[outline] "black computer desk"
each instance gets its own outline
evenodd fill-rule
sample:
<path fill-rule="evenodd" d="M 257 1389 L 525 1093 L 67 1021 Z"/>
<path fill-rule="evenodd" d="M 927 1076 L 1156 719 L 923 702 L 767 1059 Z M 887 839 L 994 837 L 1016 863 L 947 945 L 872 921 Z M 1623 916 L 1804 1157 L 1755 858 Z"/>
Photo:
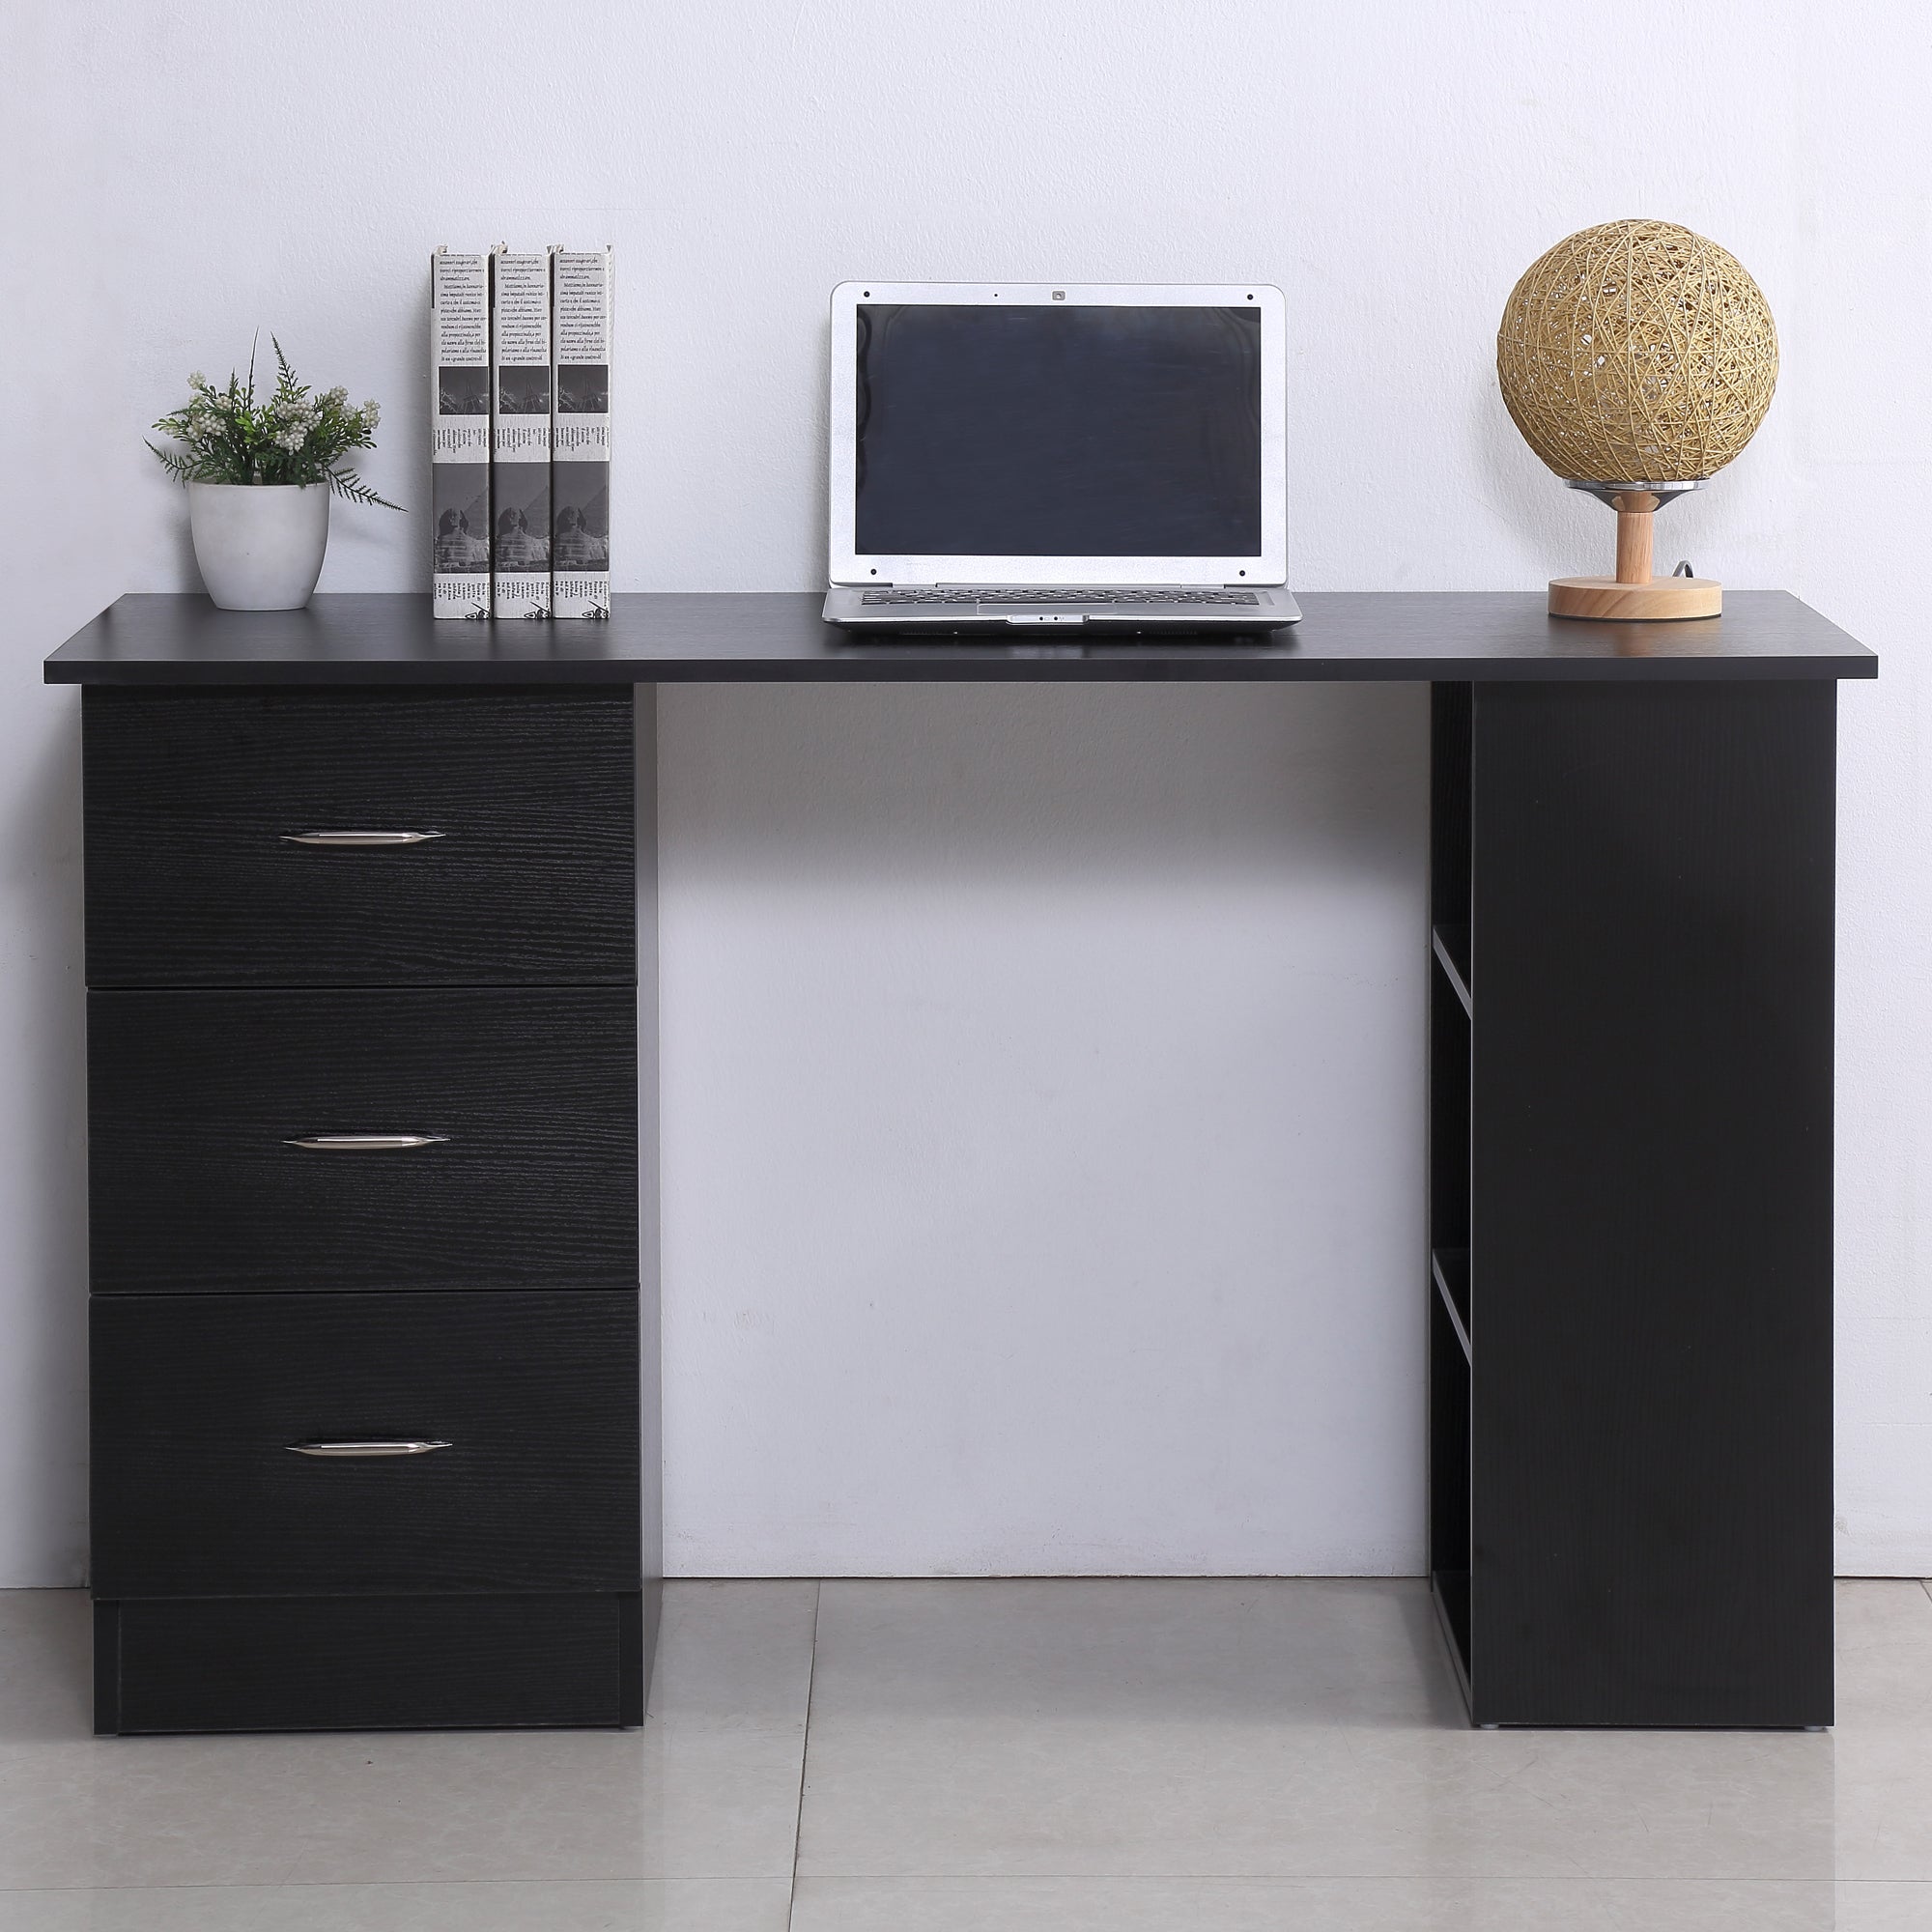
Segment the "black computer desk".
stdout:
<path fill-rule="evenodd" d="M 806 594 L 618 595 L 608 623 L 437 623 L 423 595 L 326 595 L 298 613 L 221 613 L 198 596 L 125 597 L 52 656 L 45 678 L 85 688 L 97 1722 L 102 1731 L 640 1721 L 659 1589 L 654 1017 L 654 909 L 634 896 L 655 840 L 652 698 L 657 684 L 1398 680 L 1433 685 L 1429 1253 L 1416 1256 L 1417 1319 L 1430 1326 L 1430 1572 L 1449 1652 L 1478 1724 L 1815 1727 L 1832 1721 L 1833 992 L 1836 680 L 1876 675 L 1874 655 L 1785 593 L 1730 591 L 1722 618 L 1654 626 L 1552 621 L 1539 594 L 1305 594 L 1305 622 L 1264 642 L 848 641 Z"/>

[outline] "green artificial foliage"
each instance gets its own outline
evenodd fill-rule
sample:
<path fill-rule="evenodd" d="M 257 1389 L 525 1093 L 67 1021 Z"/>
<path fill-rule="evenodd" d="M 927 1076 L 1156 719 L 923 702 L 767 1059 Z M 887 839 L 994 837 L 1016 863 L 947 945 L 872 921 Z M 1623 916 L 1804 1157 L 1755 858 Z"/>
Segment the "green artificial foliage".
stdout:
<path fill-rule="evenodd" d="M 178 481 L 240 485 L 310 485 L 327 482 L 336 494 L 353 502 L 400 509 L 375 493 L 342 459 L 349 451 L 371 448 L 380 412 L 374 401 L 352 407 L 341 385 L 318 394 L 298 380 L 277 341 L 270 336 L 279 375 L 271 394 L 258 402 L 253 353 L 245 383 L 233 372 L 225 388 L 216 388 L 199 372 L 189 375 L 190 401 L 153 425 L 184 446 L 179 450 L 150 449 Z"/>

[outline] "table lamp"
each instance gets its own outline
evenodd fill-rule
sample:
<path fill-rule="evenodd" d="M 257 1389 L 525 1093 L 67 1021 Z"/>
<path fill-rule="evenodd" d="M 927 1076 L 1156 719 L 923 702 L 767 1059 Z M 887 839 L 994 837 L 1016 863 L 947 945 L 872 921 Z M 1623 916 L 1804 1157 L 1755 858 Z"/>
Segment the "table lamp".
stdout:
<path fill-rule="evenodd" d="M 1752 278 L 1729 252 L 1682 226 L 1631 218 L 1584 229 L 1555 245 L 1526 270 L 1508 299 L 1497 339 L 1497 375 L 1508 412 L 1533 451 L 1571 488 L 1586 491 L 1614 507 L 1618 518 L 1615 577 L 1562 577 L 1549 582 L 1549 612 L 1561 616 L 1628 620 L 1708 617 L 1721 611 L 1721 583 L 1687 575 L 1653 578 L 1653 522 L 1656 511 L 1704 483 L 1742 451 L 1768 411 L 1777 376 L 1777 342 L 1770 307 Z"/>

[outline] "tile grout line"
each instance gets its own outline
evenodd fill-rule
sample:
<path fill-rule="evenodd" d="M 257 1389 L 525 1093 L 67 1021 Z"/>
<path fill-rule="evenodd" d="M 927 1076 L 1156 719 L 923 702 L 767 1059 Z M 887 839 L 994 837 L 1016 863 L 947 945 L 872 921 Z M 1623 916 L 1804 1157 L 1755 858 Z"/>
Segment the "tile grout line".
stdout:
<path fill-rule="evenodd" d="M 1468 1887 L 1539 1887 L 1572 1889 L 1622 1886 L 1633 1889 L 1678 1890 L 1717 1886 L 1784 1889 L 1826 1887 L 1838 1890 L 1866 1887 L 1932 1887 L 1932 1878 L 1780 1877 L 1709 1873 L 1695 1876 L 1634 1876 L 1622 1872 L 1555 1874 L 1535 1871 L 1450 1872 L 1425 1870 L 1265 1872 L 1136 1871 L 1007 1871 L 969 1869 L 956 1870 L 819 1873 L 819 1884 L 882 1888 L 937 1885 L 972 1886 L 1083 1885 L 1128 1889 L 1151 1886 L 1179 1886 L 1220 1889 L 1305 1889 L 1325 1886 L 1386 1887 L 1444 1884 Z M 465 1881 L 328 1882 L 363 1885 L 365 1889 L 403 1889 L 409 1885 L 454 1885 Z M 659 1885 L 733 1882 L 727 1874 L 696 1879 L 688 1876 L 640 1882 Z M 479 1884 L 578 1883 L 579 1881 L 475 1881 Z M 31 1889 L 0 1889 L 0 1901 Z M 103 1888 L 42 1888 L 50 1890 L 96 1890 Z"/>
<path fill-rule="evenodd" d="M 798 1793 L 794 1825 L 794 1842 L 787 1903 L 786 1932 L 791 1932 L 795 1909 L 802 1830 L 803 1803 L 810 1747 L 812 1705 L 815 1690 L 816 1653 L 820 1608 L 822 1605 L 823 1581 L 821 1577 L 815 1581 L 813 1614 L 809 1663 L 807 1704 L 801 1748 Z"/>
<path fill-rule="evenodd" d="M 1429 1871 L 1239 1873 L 1188 1871 L 1005 1871 L 958 1870 L 821 1873 L 821 1882 L 880 1887 L 933 1884 L 980 1885 L 1075 1884 L 1130 1887 L 1155 1885 L 1228 1888 L 1307 1888 L 1325 1885 L 1388 1886 L 1447 1883 L 1462 1886 L 1542 1886 L 1570 1889 L 1608 1885 L 1659 1889 L 1721 1886 L 1766 1888 L 1831 1887 L 1835 1889 L 1932 1887 L 1932 1877 L 1804 1878 L 1736 1875 L 1641 1877 L 1623 1873 L 1461 1872 Z M 745 1872 L 711 1872 L 642 1878 L 462 1878 L 283 1880 L 231 1879 L 0 1887 L 0 1902 L 24 1897 L 79 1897 L 113 1893 L 356 1890 L 377 1893 L 431 1890 L 588 1886 L 657 1888 L 701 1885 L 756 1885 L 772 1882 Z"/>

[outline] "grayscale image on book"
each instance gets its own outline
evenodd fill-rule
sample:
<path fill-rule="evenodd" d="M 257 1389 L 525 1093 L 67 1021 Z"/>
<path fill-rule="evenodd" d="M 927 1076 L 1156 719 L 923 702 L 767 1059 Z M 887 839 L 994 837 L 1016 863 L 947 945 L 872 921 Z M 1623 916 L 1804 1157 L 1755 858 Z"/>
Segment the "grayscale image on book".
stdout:
<path fill-rule="evenodd" d="M 510 462 L 494 465 L 495 516 L 494 521 L 494 566 L 499 575 L 548 574 L 550 562 L 549 511 L 551 481 L 549 465 L 539 462 Z M 525 614 L 514 611 L 500 614 Z"/>
<path fill-rule="evenodd" d="M 468 581 L 449 589 L 450 597 L 480 601 L 488 592 L 487 579 L 491 568 L 489 471 L 487 465 L 433 465 L 435 527 L 434 568 L 439 578 L 448 575 Z M 482 615 L 482 611 L 438 611 L 439 615 Z M 439 602 L 444 587 L 438 585 Z"/>
<path fill-rule="evenodd" d="M 554 534 L 552 558 L 554 574 L 560 577 L 569 574 L 608 573 L 610 561 L 610 516 L 609 467 L 606 463 L 557 463 L 553 465 Z"/>

